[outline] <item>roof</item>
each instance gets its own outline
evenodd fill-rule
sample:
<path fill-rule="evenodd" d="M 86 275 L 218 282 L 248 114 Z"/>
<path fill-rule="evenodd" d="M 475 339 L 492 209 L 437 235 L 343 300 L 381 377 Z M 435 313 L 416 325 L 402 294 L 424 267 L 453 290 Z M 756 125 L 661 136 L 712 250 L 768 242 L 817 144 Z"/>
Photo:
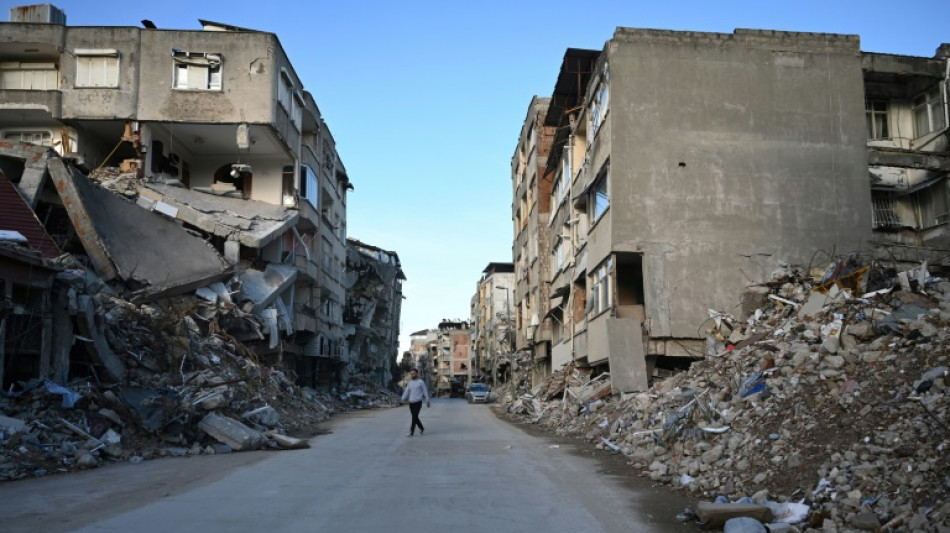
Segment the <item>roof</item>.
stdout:
<path fill-rule="evenodd" d="M 510 262 L 490 262 L 483 271 L 483 273 L 503 273 L 514 272 L 514 264 Z"/>
<path fill-rule="evenodd" d="M 18 232 L 24 236 L 31 248 L 38 250 L 45 257 L 51 259 L 58 257 L 61 252 L 33 211 L 27 204 L 13 185 L 0 169 L 0 230 L 9 230 Z"/>
<path fill-rule="evenodd" d="M 546 173 L 552 172 L 556 167 L 559 161 L 561 152 L 571 132 L 568 118 L 569 112 L 582 105 L 587 86 L 594 71 L 595 65 L 601 52 L 597 50 L 580 49 L 568 48 L 565 53 L 559 73 L 544 122 L 545 126 L 556 128 L 551 150 L 547 160 Z"/>

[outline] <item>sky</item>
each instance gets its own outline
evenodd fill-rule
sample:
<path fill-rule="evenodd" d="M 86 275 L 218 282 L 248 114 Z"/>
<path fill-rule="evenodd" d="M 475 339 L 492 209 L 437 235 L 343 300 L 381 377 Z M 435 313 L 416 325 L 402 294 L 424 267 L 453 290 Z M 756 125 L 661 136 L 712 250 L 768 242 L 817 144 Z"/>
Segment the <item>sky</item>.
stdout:
<path fill-rule="evenodd" d="M 304 86 L 314 97 L 332 133 L 355 190 L 348 195 L 347 236 L 398 253 L 405 275 L 400 351 L 407 350 L 410 332 L 436 327 L 442 319 L 468 318 L 470 302 L 483 269 L 490 262 L 512 262 L 511 161 L 531 97 L 551 95 L 566 47 L 602 49 L 617 26 L 730 33 L 736 28 L 858 34 L 862 50 L 932 57 L 940 42 L 950 42 L 950 4 L 945 0 L 922 0 L 909 4 L 846 0 L 645 2 L 637 0 L 565 1 L 532 2 L 483 0 L 475 2 L 429 1 L 323 1 L 165 0 L 161 2 L 130 2 L 126 0 L 60 0 L 51 2 L 66 12 L 68 25 L 138 26 L 144 18 L 165 29 L 200 29 L 198 18 L 276 33 Z M 34 4 L 0 0 L 4 18 L 12 6 Z"/>

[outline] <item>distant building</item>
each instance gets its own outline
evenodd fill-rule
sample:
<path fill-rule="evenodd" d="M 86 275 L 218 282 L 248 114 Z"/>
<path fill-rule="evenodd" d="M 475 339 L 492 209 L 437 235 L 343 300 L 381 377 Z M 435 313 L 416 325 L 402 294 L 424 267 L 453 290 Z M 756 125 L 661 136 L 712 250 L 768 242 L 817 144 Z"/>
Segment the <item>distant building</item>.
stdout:
<path fill-rule="evenodd" d="M 477 289 L 473 298 L 471 322 L 472 326 L 473 366 L 474 370 L 473 380 L 494 383 L 501 366 L 510 363 L 506 356 L 510 356 L 514 350 L 514 293 L 515 285 L 514 265 L 510 263 L 493 262 L 487 265 L 477 285 Z"/>

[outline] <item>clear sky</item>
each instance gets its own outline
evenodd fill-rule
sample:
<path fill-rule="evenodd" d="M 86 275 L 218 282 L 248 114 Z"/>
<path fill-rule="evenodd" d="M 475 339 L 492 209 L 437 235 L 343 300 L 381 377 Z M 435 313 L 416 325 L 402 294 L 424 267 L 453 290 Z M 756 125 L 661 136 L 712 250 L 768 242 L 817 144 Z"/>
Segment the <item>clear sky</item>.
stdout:
<path fill-rule="evenodd" d="M 601 49 L 617 26 L 722 32 L 743 28 L 858 34 L 862 50 L 932 57 L 940 42 L 950 42 L 950 1 L 924 0 L 908 3 L 845 0 L 644 2 L 639 0 L 563 1 L 534 2 L 485 0 L 465 2 L 446 0 L 421 2 L 185 0 L 138 2 L 111 0 L 60 0 L 51 2 L 66 12 L 68 24 L 138 26 L 144 18 L 165 29 L 200 29 L 198 18 L 276 33 L 307 90 L 312 93 L 333 134 L 347 171 L 355 186 L 348 203 L 348 236 L 399 254 L 405 273 L 401 352 L 408 347 L 408 333 L 436 326 L 442 318 L 468 318 L 470 301 L 483 268 L 491 261 L 510 261 L 512 240 L 510 162 L 532 95 L 550 96 L 566 47 Z M 38 3 L 1 1 L 4 20 L 11 6 Z"/>

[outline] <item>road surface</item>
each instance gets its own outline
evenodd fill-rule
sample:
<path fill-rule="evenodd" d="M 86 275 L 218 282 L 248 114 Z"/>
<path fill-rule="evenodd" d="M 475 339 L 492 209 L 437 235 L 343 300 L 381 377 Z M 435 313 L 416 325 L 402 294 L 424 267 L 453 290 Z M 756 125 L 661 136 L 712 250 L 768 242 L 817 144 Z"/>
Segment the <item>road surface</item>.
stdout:
<path fill-rule="evenodd" d="M 424 436 L 408 437 L 409 413 L 407 407 L 350 413 L 334 417 L 330 433 L 313 438 L 309 450 L 273 452 L 269 451 L 151 461 L 111 466 L 91 471 L 2 484 L 0 488 L 0 530 L 7 532 L 31 531 L 128 532 L 374 532 L 644 532 L 695 531 L 673 519 L 683 503 L 665 489 L 654 489 L 638 478 L 627 480 L 604 473 L 604 464 L 569 442 L 540 438 L 497 418 L 487 406 L 440 398 L 421 414 L 427 430 Z"/>

